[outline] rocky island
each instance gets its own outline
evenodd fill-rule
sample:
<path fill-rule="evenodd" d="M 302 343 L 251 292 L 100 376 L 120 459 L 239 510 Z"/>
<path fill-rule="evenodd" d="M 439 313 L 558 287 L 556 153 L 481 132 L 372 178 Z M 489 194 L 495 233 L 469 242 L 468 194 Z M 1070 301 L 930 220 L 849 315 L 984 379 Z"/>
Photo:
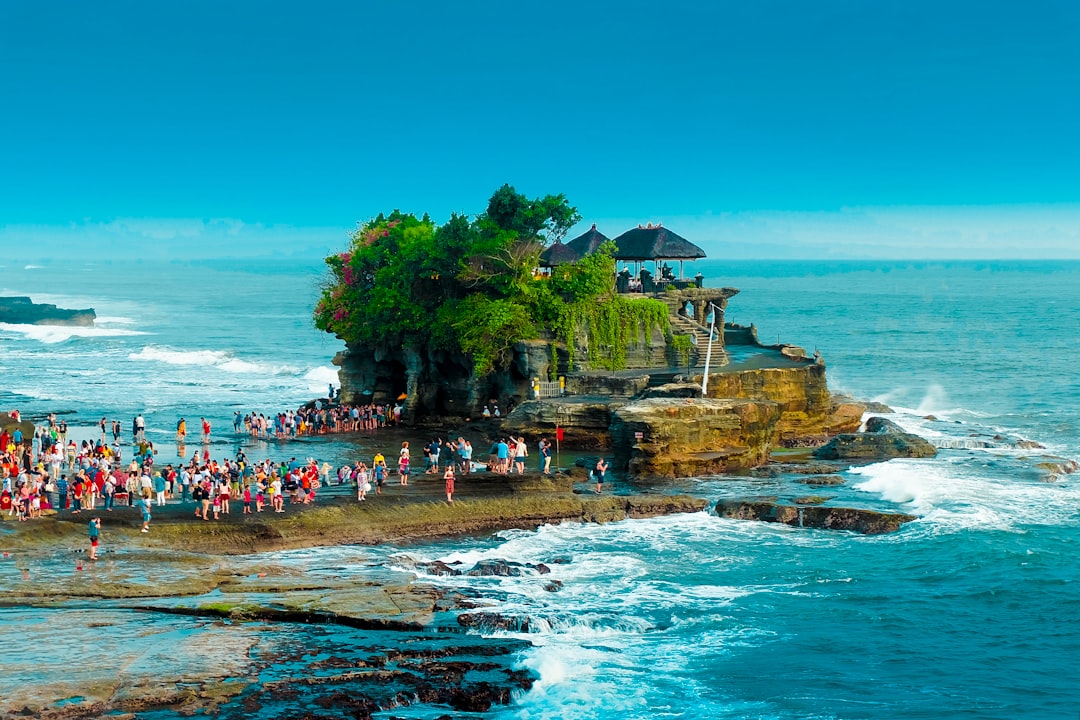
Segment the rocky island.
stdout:
<path fill-rule="evenodd" d="M 646 491 L 677 480 L 752 470 L 767 465 L 777 452 L 803 448 L 807 463 L 813 448 L 834 474 L 851 464 L 901 457 L 930 457 L 936 449 L 891 424 L 858 433 L 867 405 L 829 392 L 824 359 L 793 345 L 760 343 L 755 327 L 724 322 L 724 313 L 737 288 L 705 288 L 703 275 L 684 276 L 683 262 L 706 256 L 702 249 L 661 224 L 642 224 L 610 239 L 595 226 L 564 244 L 564 235 L 581 217 L 562 194 L 529 200 L 506 184 L 490 198 L 486 211 L 472 218 L 455 215 L 444 225 L 395 210 L 358 226 L 349 249 L 326 260 L 330 272 L 315 312 L 315 325 L 345 341 L 347 350 L 337 355 L 342 403 L 403 403 L 407 424 L 446 427 L 484 415 L 500 418 L 500 432 L 532 438 L 558 437 L 564 448 L 611 452 L 611 473 Z M 742 510 L 723 510 L 736 516 L 874 533 L 894 530 L 912 517 L 879 518 L 870 510 L 825 507 L 802 513 L 794 508 L 830 499 L 770 499 L 767 513 L 758 499 L 748 498 Z"/>
<path fill-rule="evenodd" d="M 662 224 L 637 226 L 611 240 L 595 227 L 564 244 L 561 239 L 580 216 L 561 194 L 530 200 L 506 185 L 491 197 L 487 210 L 472 221 L 456 214 L 444 225 L 396 211 L 361 225 L 348 251 L 327 258 L 330 275 L 315 313 L 316 326 L 345 340 L 347 349 L 336 357 L 343 403 L 404 403 L 406 422 L 446 424 L 446 418 L 475 418 L 486 412 L 505 417 L 504 430 L 533 437 L 559 434 L 566 447 L 613 450 L 613 472 L 643 482 L 752 468 L 767 462 L 774 448 L 822 446 L 832 436 L 858 430 L 866 406 L 830 395 L 824 360 L 792 345 L 762 345 L 754 328 L 725 323 L 724 313 L 737 288 L 706 288 L 701 275 L 685 278 L 682 264 L 706 253 Z"/>
<path fill-rule="evenodd" d="M 0 323 L 72 326 L 93 326 L 96 316 L 94 309 L 62 309 L 53 304 L 35 303 L 29 297 L 13 296 L 0 297 Z"/>

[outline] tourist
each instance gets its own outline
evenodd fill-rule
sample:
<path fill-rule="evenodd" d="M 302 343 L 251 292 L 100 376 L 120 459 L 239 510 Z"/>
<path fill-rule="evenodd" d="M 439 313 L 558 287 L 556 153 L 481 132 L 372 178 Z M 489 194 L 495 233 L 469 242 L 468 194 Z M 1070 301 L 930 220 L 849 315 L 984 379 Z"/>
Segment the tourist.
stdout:
<path fill-rule="evenodd" d="M 551 474 L 550 470 L 551 456 L 551 447 L 550 442 L 545 438 L 540 439 L 539 447 L 541 458 L 541 470 L 542 474 Z"/>
<path fill-rule="evenodd" d="M 508 473 L 509 463 L 509 446 L 505 438 L 500 438 L 496 448 L 496 455 L 495 472 L 504 475 Z"/>
<path fill-rule="evenodd" d="M 271 500 L 271 504 L 275 513 L 284 513 L 284 498 L 282 492 L 282 482 L 279 476 L 275 474 L 269 485 L 269 491 Z"/>
<path fill-rule="evenodd" d="M 176 442 L 181 445 L 185 443 L 186 437 L 186 421 L 182 416 L 177 423 L 176 432 Z"/>
<path fill-rule="evenodd" d="M 116 481 L 112 474 L 109 474 L 106 478 L 102 489 L 104 501 L 104 507 L 106 511 L 112 511 L 113 507 L 116 489 Z"/>
<path fill-rule="evenodd" d="M 381 453 L 375 456 L 373 469 L 373 473 L 375 478 L 376 490 L 376 495 L 381 495 L 386 480 L 387 470 L 384 458 Z"/>
<path fill-rule="evenodd" d="M 446 496 L 447 498 L 447 502 L 451 504 L 453 503 L 453 495 L 455 488 L 455 480 L 454 471 L 452 466 L 448 466 L 444 474 Z"/>
<path fill-rule="evenodd" d="M 200 418 L 201 422 L 201 428 L 202 432 L 201 439 L 202 443 L 205 444 L 209 443 L 210 439 L 211 429 L 211 425 L 209 421 L 205 418 Z"/>
<path fill-rule="evenodd" d="M 515 466 L 519 475 L 524 474 L 525 464 L 525 459 L 528 455 L 527 447 L 523 437 L 519 437 L 515 447 Z"/>
<path fill-rule="evenodd" d="M 166 492 L 167 484 L 165 479 L 160 471 L 155 471 L 152 480 L 152 488 L 156 498 L 156 505 L 160 507 L 165 506 L 166 502 Z"/>
<path fill-rule="evenodd" d="M 603 485 L 605 480 L 605 476 L 608 465 L 603 458 L 598 458 L 596 465 L 593 471 L 593 475 L 596 482 L 596 487 L 595 494 L 601 494 Z"/>
<path fill-rule="evenodd" d="M 408 486 L 408 479 L 410 471 L 410 458 L 409 443 L 404 440 L 399 455 L 399 466 L 400 486 Z"/>
<path fill-rule="evenodd" d="M 215 520 L 218 511 L 224 514 L 230 514 L 231 487 L 228 481 L 223 477 L 217 488 L 217 495 L 218 501 L 215 505 Z"/>
<path fill-rule="evenodd" d="M 195 517 L 208 520 L 206 514 L 209 508 L 209 497 L 208 492 L 201 482 L 195 482 L 192 491 L 192 498 L 196 504 Z"/>
<path fill-rule="evenodd" d="M 90 552 L 87 559 L 94 560 L 98 559 L 97 551 L 99 543 L 100 530 L 101 526 L 101 521 L 99 517 L 95 516 L 89 521 L 88 528 L 88 533 L 90 545 Z"/>

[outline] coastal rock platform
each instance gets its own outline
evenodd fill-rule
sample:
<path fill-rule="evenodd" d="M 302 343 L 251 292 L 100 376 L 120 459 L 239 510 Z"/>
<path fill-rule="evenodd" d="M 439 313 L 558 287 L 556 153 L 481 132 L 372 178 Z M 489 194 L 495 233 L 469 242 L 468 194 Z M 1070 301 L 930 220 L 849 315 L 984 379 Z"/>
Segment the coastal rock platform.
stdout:
<path fill-rule="evenodd" d="M 0 323 L 75 326 L 93 326 L 96 318 L 96 314 L 93 308 L 72 310 L 59 308 L 54 304 L 35 303 L 28 297 L 9 296 L 0 298 Z"/>

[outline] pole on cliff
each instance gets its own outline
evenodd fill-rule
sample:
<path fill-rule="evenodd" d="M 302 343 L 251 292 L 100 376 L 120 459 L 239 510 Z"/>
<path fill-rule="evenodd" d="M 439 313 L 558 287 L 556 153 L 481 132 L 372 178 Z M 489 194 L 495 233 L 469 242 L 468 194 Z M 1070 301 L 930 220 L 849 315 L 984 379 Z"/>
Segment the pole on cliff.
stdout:
<path fill-rule="evenodd" d="M 715 319 L 716 315 L 714 306 L 711 302 L 709 305 L 710 309 L 709 316 L 710 323 L 709 330 L 709 337 L 704 370 L 701 388 L 703 397 L 707 396 L 707 383 L 713 343 L 713 339 L 715 327 Z"/>

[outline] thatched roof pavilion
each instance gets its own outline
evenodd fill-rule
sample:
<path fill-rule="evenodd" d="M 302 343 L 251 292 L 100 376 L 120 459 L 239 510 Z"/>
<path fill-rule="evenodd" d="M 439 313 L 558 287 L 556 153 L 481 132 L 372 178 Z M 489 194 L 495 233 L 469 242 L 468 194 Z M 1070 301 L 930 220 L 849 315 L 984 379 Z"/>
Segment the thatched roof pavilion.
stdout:
<path fill-rule="evenodd" d="M 575 262 L 582 257 L 566 244 L 564 244 L 560 241 L 556 241 L 542 252 L 539 258 L 541 267 L 555 267 L 559 265 Z"/>
<path fill-rule="evenodd" d="M 706 257 L 706 253 L 701 248 L 659 224 L 655 225 L 650 224 L 646 226 L 641 225 L 622 234 L 615 239 L 617 250 L 614 255 L 615 259 L 628 261 L 669 260 L 691 260 Z"/>
<path fill-rule="evenodd" d="M 598 231 L 595 223 L 593 223 L 590 229 L 581 235 L 569 241 L 566 245 L 577 254 L 579 258 L 592 254 L 605 242 L 610 239 L 602 233 Z"/>

